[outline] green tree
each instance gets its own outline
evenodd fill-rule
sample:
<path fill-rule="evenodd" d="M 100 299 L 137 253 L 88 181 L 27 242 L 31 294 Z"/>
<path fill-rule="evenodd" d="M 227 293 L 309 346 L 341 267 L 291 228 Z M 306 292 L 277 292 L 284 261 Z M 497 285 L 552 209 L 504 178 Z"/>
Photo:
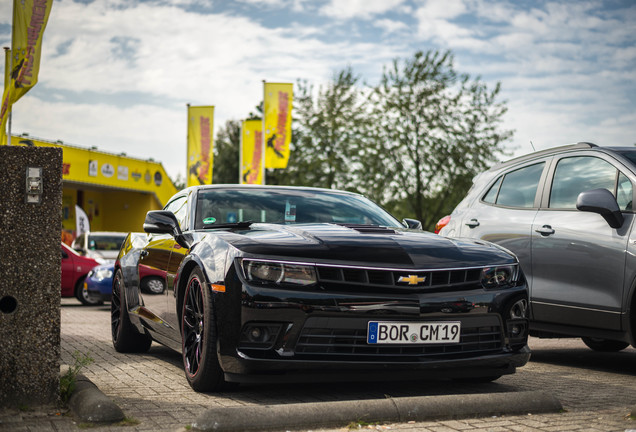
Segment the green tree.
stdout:
<path fill-rule="evenodd" d="M 233 120 L 228 120 L 223 127 L 218 131 L 214 147 L 214 155 L 213 184 L 231 184 L 238 183 L 239 175 L 239 152 L 241 136 L 241 121 Z"/>
<path fill-rule="evenodd" d="M 439 218 L 452 209 L 470 186 L 472 177 L 504 153 L 503 143 L 511 137 L 512 131 L 500 130 L 501 119 L 507 110 L 505 103 L 496 101 L 500 91 L 500 82 L 491 91 L 479 78 L 471 79 L 469 75 L 456 73 L 451 52 L 417 51 L 413 58 L 404 60 L 396 59 L 389 68 L 385 68 L 379 85 L 374 88 L 369 104 L 373 109 L 373 132 L 366 135 L 367 150 L 363 162 L 366 169 L 360 172 L 363 190 L 400 215 L 420 219 L 426 229 L 432 229 Z"/>

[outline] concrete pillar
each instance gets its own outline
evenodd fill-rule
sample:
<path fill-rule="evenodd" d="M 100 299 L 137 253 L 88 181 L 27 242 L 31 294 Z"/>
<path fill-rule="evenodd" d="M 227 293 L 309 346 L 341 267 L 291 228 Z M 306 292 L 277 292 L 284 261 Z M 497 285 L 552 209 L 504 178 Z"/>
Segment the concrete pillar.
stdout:
<path fill-rule="evenodd" d="M 0 406 L 33 406 L 56 402 L 59 398 L 60 330 L 61 238 L 62 163 L 62 150 L 58 148 L 47 148 L 0 146 L 0 383 Z"/>

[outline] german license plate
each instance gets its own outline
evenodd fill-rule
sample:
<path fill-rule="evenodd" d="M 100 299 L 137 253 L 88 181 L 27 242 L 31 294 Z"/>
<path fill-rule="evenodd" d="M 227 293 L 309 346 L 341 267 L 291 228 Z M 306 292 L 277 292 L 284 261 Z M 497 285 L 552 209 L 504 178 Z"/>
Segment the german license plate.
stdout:
<path fill-rule="evenodd" d="M 439 344 L 458 343 L 460 340 L 461 323 L 448 321 L 438 322 L 396 322 L 368 321 L 367 344 Z"/>

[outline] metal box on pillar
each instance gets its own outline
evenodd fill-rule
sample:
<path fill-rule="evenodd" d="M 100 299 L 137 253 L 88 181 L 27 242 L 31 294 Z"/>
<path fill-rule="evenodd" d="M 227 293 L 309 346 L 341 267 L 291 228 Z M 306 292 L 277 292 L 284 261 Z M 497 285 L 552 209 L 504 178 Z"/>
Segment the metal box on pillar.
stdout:
<path fill-rule="evenodd" d="M 3 178 L 0 195 L 0 406 L 36 405 L 56 402 L 59 398 L 60 334 L 61 228 L 62 174 L 62 150 L 58 148 L 0 146 L 0 172 Z"/>

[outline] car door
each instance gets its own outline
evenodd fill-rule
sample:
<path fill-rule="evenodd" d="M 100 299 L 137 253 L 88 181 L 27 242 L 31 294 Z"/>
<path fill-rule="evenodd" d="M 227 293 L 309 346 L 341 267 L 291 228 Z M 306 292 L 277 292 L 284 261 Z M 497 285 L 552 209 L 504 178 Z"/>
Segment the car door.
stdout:
<path fill-rule="evenodd" d="M 75 269 L 74 265 L 73 258 L 70 254 L 65 251 L 64 246 L 61 246 L 61 289 L 62 295 L 67 296 L 73 294 L 74 284 L 74 273 Z"/>
<path fill-rule="evenodd" d="M 621 210 L 631 210 L 633 193 L 633 188 L 631 180 L 606 158 L 584 155 L 555 157 L 554 171 L 546 184 L 546 191 L 542 205 L 532 226 L 532 266 L 533 282 L 531 290 L 531 303 L 534 321 L 540 322 L 616 330 L 620 329 L 626 253 L 633 214 L 624 213 L 625 221 L 620 228 L 614 229 L 598 214 L 576 210 L 576 201 L 580 192 L 604 187 L 611 191 L 617 199 Z"/>
<path fill-rule="evenodd" d="M 497 177 L 487 190 L 466 212 L 460 230 L 461 236 L 483 239 L 501 245 L 516 254 L 519 259 L 522 268 L 530 285 L 532 280 L 531 253 L 531 227 L 538 210 L 538 205 L 540 201 L 539 186 L 545 175 L 548 160 L 540 160 L 521 167 L 515 167 Z"/>
<path fill-rule="evenodd" d="M 182 246 L 175 241 L 172 245 L 171 253 L 166 274 L 167 281 L 166 298 L 166 307 L 161 317 L 172 327 L 178 329 L 180 328 L 177 310 L 177 302 L 175 282 L 176 282 L 176 275 L 183 259 L 189 253 L 189 249 Z M 185 232 L 189 230 L 189 220 L 188 209 L 190 204 L 189 199 L 189 195 L 179 197 L 168 204 L 165 209 L 174 213 L 182 231 Z"/>

